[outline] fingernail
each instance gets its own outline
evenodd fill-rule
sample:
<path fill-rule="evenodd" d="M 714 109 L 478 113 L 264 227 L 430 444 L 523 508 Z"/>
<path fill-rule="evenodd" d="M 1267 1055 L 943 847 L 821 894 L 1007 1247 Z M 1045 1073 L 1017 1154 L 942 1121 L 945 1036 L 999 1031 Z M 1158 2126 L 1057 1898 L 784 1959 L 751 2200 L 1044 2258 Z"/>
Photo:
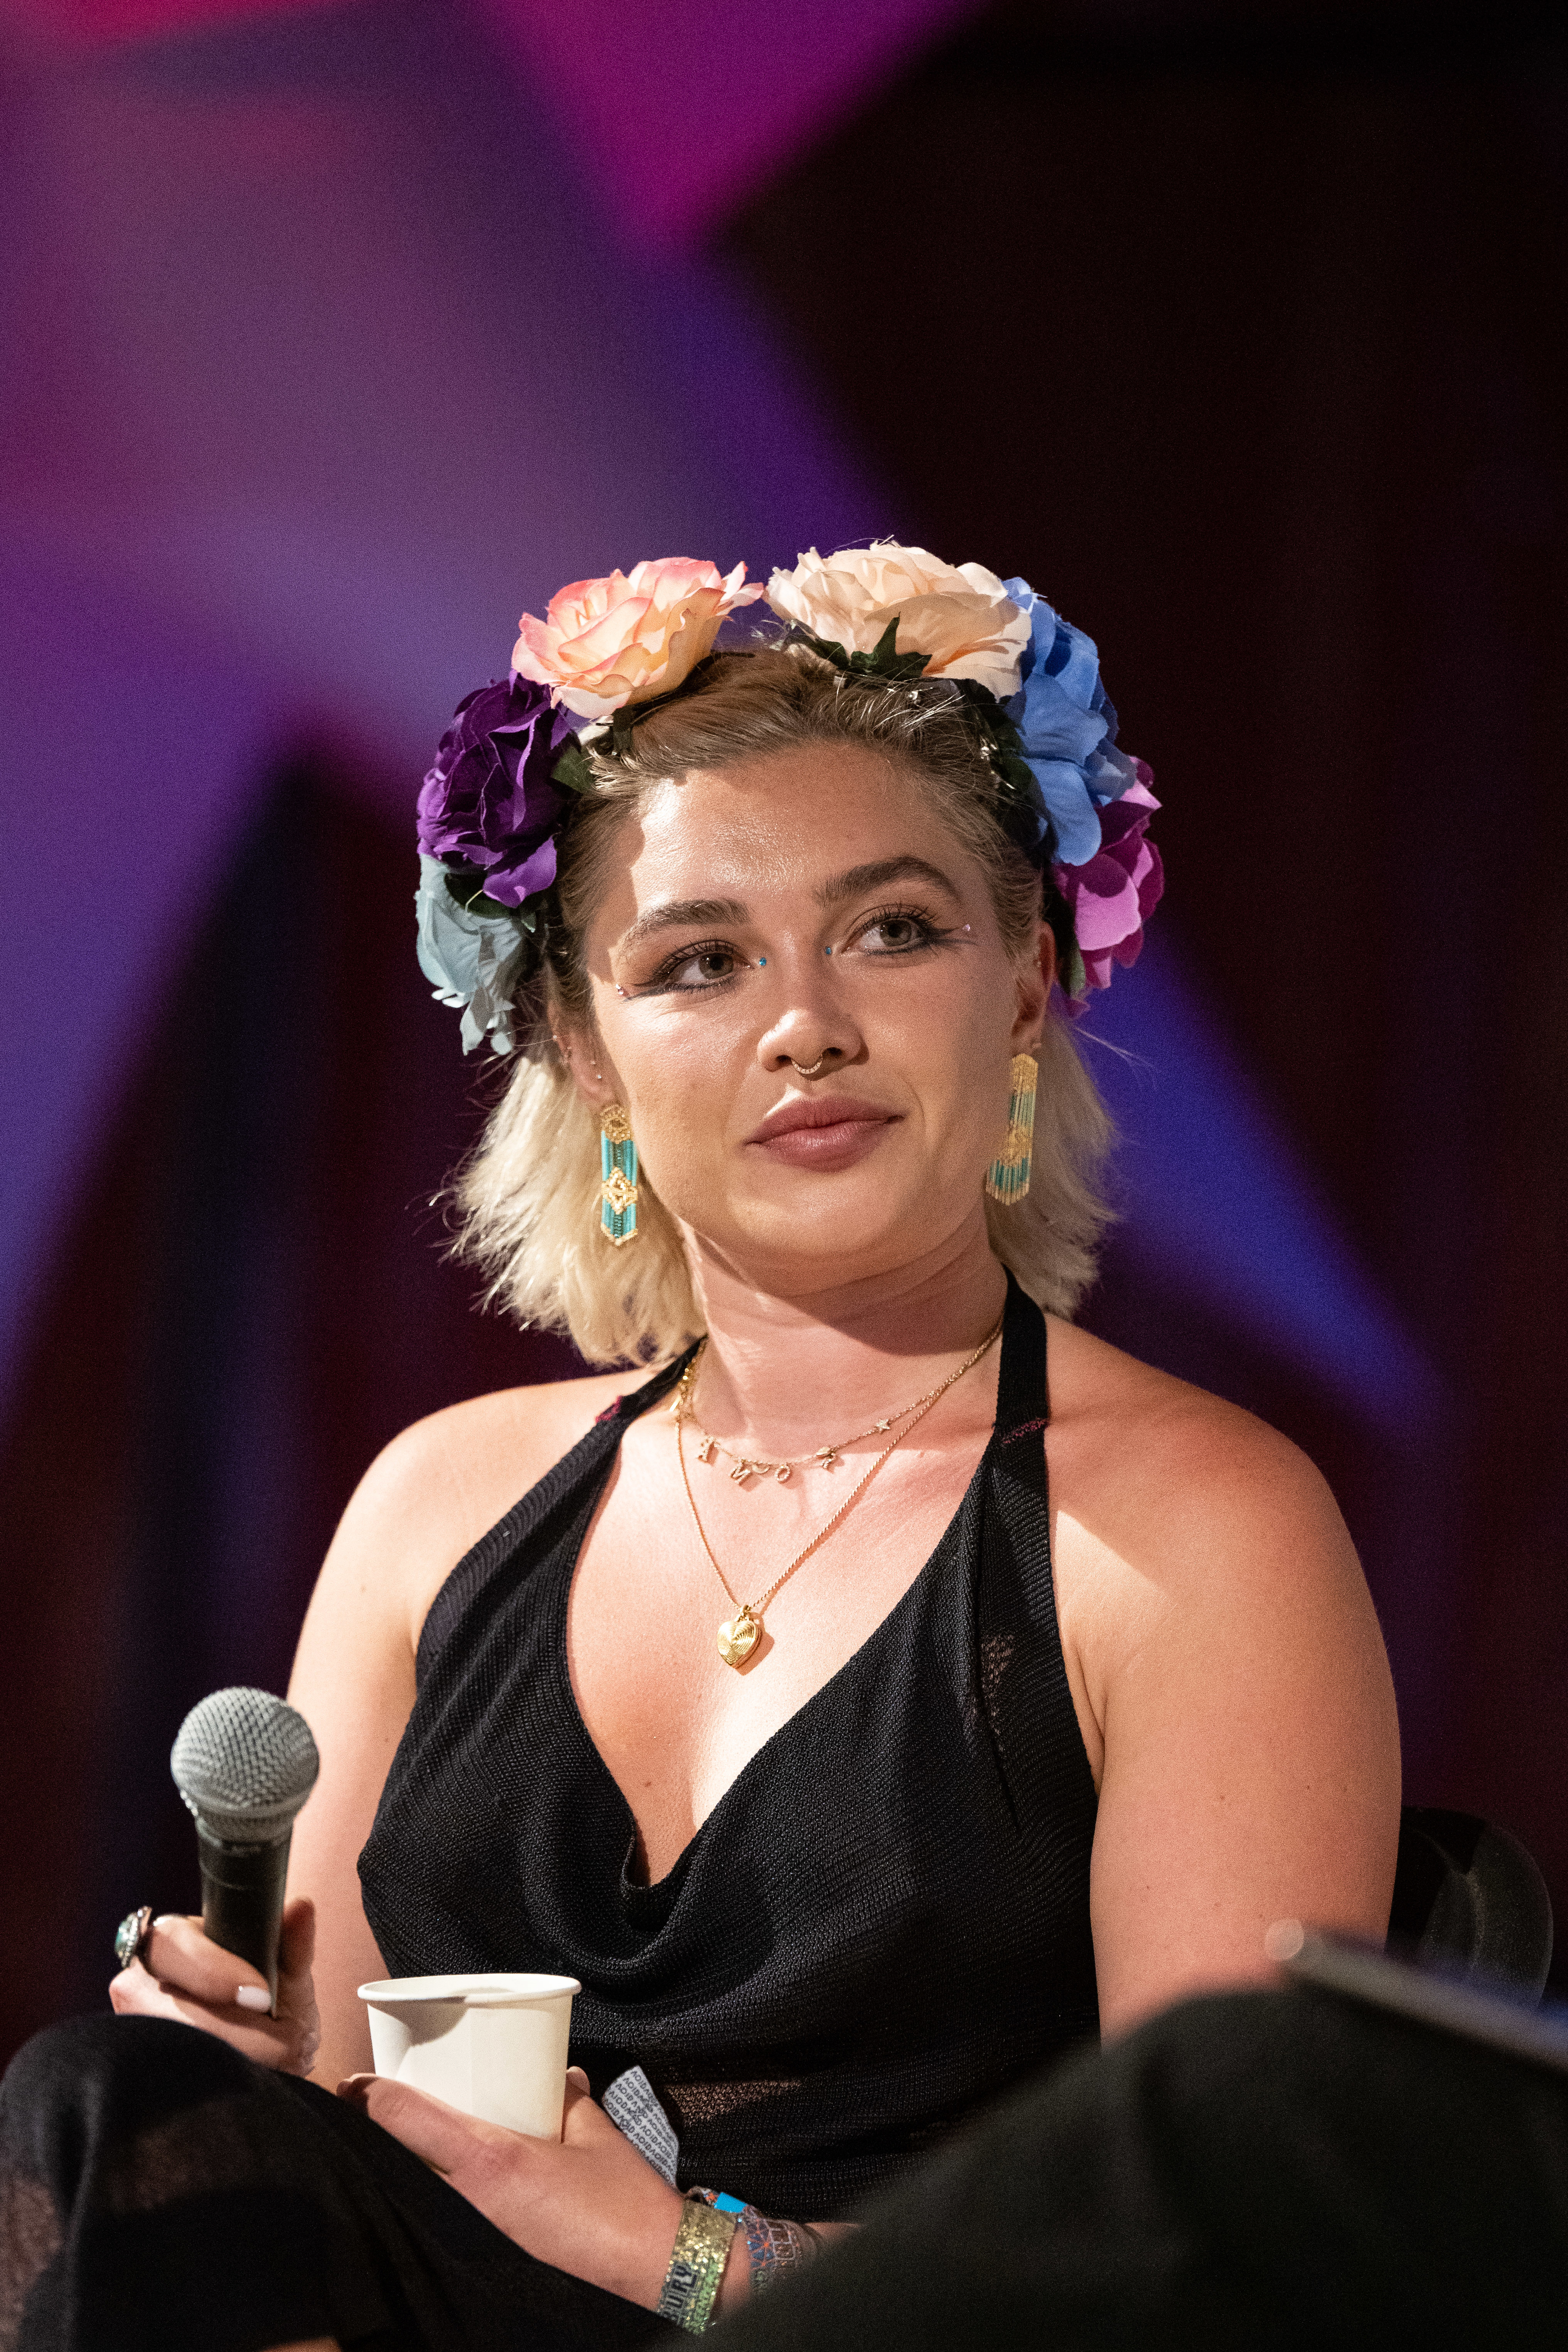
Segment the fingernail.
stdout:
<path fill-rule="evenodd" d="M 258 2012 L 269 2011 L 272 2005 L 271 1997 L 266 1988 L 242 1985 L 237 1990 L 235 1997 L 236 2004 L 243 2009 Z"/>

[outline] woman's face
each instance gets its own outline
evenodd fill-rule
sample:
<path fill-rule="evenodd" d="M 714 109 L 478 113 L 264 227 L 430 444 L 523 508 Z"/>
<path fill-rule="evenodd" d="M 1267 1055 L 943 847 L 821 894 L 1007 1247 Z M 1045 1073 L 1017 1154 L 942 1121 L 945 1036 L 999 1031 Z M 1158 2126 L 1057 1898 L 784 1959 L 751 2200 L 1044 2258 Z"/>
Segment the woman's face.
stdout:
<path fill-rule="evenodd" d="M 926 1256 L 983 1218 L 983 1178 L 1005 1133 L 1010 1058 L 1037 1041 L 1049 990 L 1049 932 L 1040 926 L 1041 953 L 1018 961 L 1003 948 L 985 877 L 907 772 L 859 747 L 809 747 L 687 776 L 657 788 L 616 835 L 609 882 L 585 941 L 598 1039 L 569 1039 L 576 1080 L 591 1101 L 625 1104 L 648 1180 L 699 1248 L 779 1294 L 862 1278 Z"/>

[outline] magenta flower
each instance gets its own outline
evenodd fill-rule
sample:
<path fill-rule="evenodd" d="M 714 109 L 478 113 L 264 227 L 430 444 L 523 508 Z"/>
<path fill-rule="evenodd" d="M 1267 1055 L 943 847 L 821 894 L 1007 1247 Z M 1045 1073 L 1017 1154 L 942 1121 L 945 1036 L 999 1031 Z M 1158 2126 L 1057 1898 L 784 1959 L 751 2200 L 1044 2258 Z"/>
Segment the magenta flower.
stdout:
<path fill-rule="evenodd" d="M 1142 949 L 1144 924 L 1163 892 L 1163 870 L 1158 849 L 1145 838 L 1151 815 L 1160 805 L 1149 789 L 1152 777 L 1144 761 L 1133 760 L 1137 780 L 1099 811 L 1102 844 L 1098 853 L 1082 866 L 1056 866 L 1053 877 L 1069 909 L 1084 971 L 1084 993 L 1110 986 L 1113 965 L 1131 967 Z"/>
<path fill-rule="evenodd" d="M 459 705 L 424 782 L 417 801 L 417 834 L 420 851 L 450 866 L 455 860 L 482 874 L 485 898 L 512 908 L 554 882 L 556 867 L 555 833 L 571 797 L 551 780 L 559 746 L 572 730 L 571 715 L 554 709 L 547 687 L 515 677 L 475 690 Z"/>

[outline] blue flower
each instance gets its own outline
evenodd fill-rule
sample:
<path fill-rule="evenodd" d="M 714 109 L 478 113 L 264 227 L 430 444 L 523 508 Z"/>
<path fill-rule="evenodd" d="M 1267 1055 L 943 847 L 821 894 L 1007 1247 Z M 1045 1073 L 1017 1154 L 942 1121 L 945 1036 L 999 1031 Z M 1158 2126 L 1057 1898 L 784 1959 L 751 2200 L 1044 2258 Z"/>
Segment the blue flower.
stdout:
<path fill-rule="evenodd" d="M 1120 797 L 1135 780 L 1134 763 L 1115 747 L 1117 715 L 1100 680 L 1098 651 L 1092 640 L 1064 620 L 1019 577 L 1004 583 L 1008 597 L 1031 617 L 1031 639 L 1022 657 L 1020 689 L 1003 706 L 1020 733 L 1022 757 L 1033 773 L 1054 835 L 1054 862 L 1071 866 L 1086 866 L 1101 849 L 1100 807 Z"/>
<path fill-rule="evenodd" d="M 489 1034 L 495 1053 L 507 1055 L 514 1048 L 513 1002 L 534 958 L 533 917 L 523 912 L 509 913 L 499 907 L 487 913 L 483 898 L 466 906 L 452 893 L 451 882 L 460 879 L 440 859 L 426 852 L 420 857 L 421 877 L 416 898 L 418 960 L 438 1002 L 462 1012 L 461 1036 L 465 1054 L 473 1051 Z"/>

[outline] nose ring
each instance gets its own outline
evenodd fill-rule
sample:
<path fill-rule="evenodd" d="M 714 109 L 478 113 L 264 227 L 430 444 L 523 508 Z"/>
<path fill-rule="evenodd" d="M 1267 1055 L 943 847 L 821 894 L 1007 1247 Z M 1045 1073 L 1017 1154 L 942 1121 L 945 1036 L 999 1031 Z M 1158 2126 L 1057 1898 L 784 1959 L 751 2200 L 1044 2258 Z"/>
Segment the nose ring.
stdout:
<path fill-rule="evenodd" d="M 840 1055 L 843 1049 L 830 1047 L 825 1049 L 813 1065 L 806 1066 L 801 1066 L 791 1057 L 792 1065 L 802 1078 L 812 1079 L 823 1074 L 830 1060 Z"/>

